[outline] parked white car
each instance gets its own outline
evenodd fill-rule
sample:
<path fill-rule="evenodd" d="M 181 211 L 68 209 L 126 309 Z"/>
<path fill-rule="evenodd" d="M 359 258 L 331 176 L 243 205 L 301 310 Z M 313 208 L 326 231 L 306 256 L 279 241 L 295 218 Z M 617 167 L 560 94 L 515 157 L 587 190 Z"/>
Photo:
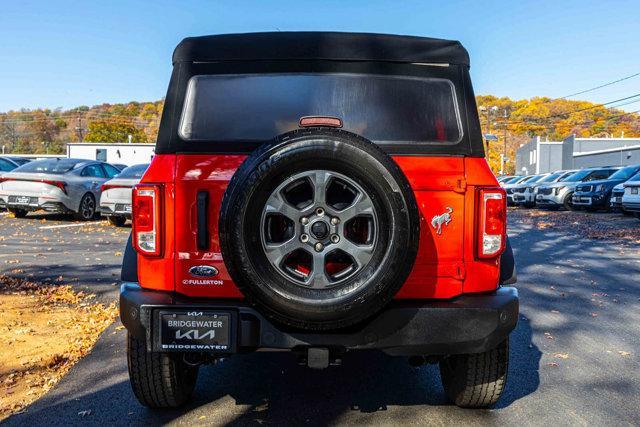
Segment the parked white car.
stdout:
<path fill-rule="evenodd" d="M 525 176 L 514 178 L 516 179 L 509 180 L 500 184 L 505 190 L 507 195 L 507 205 L 510 206 L 516 205 L 513 198 L 514 188 L 519 185 L 527 182 L 538 175 L 529 175 Z"/>
<path fill-rule="evenodd" d="M 4 173 L 0 179 L 0 206 L 5 207 L 17 217 L 22 218 L 32 211 L 42 210 L 66 214 L 71 213 L 81 220 L 89 220 L 95 217 L 96 211 L 96 202 L 100 195 L 100 187 L 104 182 L 118 174 L 120 170 L 108 163 L 81 159 L 54 158 L 34 161 L 21 165 L 10 172 Z"/>
<path fill-rule="evenodd" d="M 625 211 L 634 213 L 636 217 L 640 218 L 640 173 L 623 184 L 624 188 L 624 193 L 621 200 L 622 207 Z"/>
<path fill-rule="evenodd" d="M 516 205 L 527 207 L 533 207 L 536 203 L 536 196 L 538 193 L 538 188 L 539 186 L 557 182 L 560 182 L 577 171 L 575 170 L 571 170 L 567 171 L 559 171 L 552 173 L 542 175 L 540 179 L 536 180 L 531 180 L 517 186 L 513 189 L 513 200 Z"/>
<path fill-rule="evenodd" d="M 124 169 L 116 176 L 102 185 L 100 201 L 99 205 L 100 213 L 108 219 L 110 223 L 116 226 L 123 226 L 127 219 L 131 219 L 132 201 L 132 189 L 140 180 L 150 164 L 138 164 Z"/>

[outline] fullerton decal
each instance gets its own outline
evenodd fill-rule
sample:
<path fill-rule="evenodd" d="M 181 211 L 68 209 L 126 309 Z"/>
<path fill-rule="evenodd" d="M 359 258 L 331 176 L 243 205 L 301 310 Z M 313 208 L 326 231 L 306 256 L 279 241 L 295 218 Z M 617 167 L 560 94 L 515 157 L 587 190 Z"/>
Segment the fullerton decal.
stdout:
<path fill-rule="evenodd" d="M 183 279 L 182 282 L 183 285 L 209 285 L 220 286 L 224 284 L 223 280 L 201 279 Z"/>

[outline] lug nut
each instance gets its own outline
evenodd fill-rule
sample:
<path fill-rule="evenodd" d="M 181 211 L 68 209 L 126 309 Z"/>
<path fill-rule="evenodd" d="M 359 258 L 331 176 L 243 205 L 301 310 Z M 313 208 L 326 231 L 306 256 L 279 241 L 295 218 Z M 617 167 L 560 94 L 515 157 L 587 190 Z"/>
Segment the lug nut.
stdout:
<path fill-rule="evenodd" d="M 309 241 L 309 236 L 306 234 L 302 234 L 300 237 L 300 241 L 303 243 L 305 243 Z"/>
<path fill-rule="evenodd" d="M 314 248 L 317 252 L 321 252 L 322 251 L 324 247 L 322 243 L 319 242 L 315 244 Z"/>
<path fill-rule="evenodd" d="M 302 217 L 300 220 L 300 222 L 304 225 L 308 224 L 309 220 L 307 217 Z"/>
<path fill-rule="evenodd" d="M 316 214 L 316 215 L 320 216 L 324 215 L 325 212 L 324 209 L 319 207 L 320 208 L 317 208 L 315 212 Z"/>
<path fill-rule="evenodd" d="M 334 243 L 334 244 L 339 242 L 340 241 L 340 237 L 336 234 L 333 234 L 330 238 L 331 242 Z"/>
<path fill-rule="evenodd" d="M 332 217 L 334 218 L 331 218 L 331 224 L 333 225 L 337 225 L 340 221 L 340 219 L 336 217 Z"/>

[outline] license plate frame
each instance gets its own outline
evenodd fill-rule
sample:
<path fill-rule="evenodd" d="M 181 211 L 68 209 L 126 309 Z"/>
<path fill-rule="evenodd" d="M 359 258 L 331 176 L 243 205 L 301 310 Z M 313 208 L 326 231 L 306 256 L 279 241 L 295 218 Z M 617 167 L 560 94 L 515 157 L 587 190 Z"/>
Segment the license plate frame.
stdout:
<path fill-rule="evenodd" d="M 30 206 L 37 202 L 37 199 L 29 196 L 10 196 L 8 199 L 8 204 L 14 205 L 25 206 Z"/>
<path fill-rule="evenodd" d="M 166 352 L 193 352 L 216 353 L 232 353 L 236 351 L 237 333 L 237 315 L 234 311 L 222 309 L 218 310 L 191 308 L 187 310 L 157 310 L 154 314 L 155 335 L 153 345 L 155 351 Z M 169 321 L 179 322 L 171 325 Z M 220 325 L 216 324 L 221 321 Z"/>
<path fill-rule="evenodd" d="M 118 213 L 131 214 L 132 212 L 132 205 L 130 204 L 116 204 L 114 210 L 114 212 Z"/>

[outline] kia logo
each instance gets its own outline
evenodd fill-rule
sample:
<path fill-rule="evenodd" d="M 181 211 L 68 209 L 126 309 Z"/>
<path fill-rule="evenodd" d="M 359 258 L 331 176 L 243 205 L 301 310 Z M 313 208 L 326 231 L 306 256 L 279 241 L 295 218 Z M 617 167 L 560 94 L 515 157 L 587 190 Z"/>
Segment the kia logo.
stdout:
<path fill-rule="evenodd" d="M 189 273 L 193 276 L 198 277 L 210 277 L 214 276 L 218 274 L 218 270 L 215 267 L 206 265 L 201 265 L 197 266 L 194 266 L 189 269 Z"/>

